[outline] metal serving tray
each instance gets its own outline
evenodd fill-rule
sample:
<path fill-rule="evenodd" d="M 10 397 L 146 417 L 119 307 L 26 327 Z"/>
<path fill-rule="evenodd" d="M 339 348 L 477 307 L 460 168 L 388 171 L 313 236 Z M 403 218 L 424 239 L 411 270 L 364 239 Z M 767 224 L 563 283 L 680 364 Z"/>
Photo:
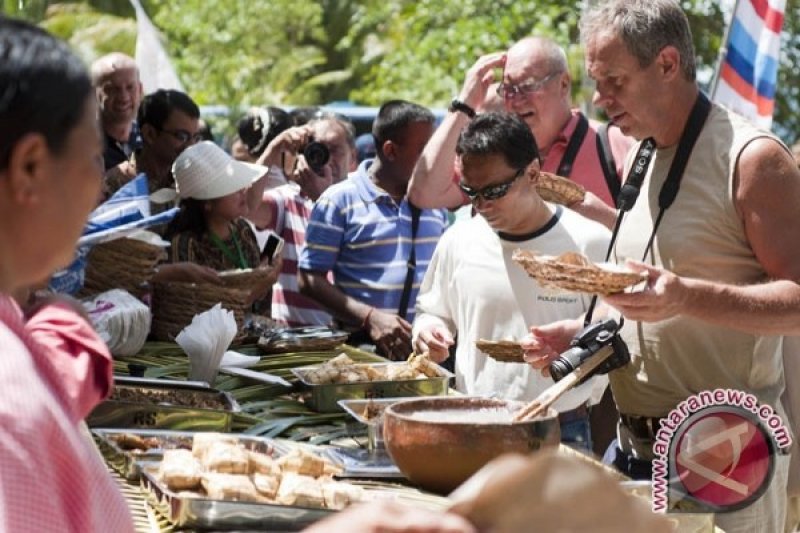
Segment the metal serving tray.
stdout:
<path fill-rule="evenodd" d="M 195 528 L 221 530 L 230 530 L 255 529 L 265 531 L 298 531 L 337 511 L 325 509 L 252 502 L 245 502 L 210 499 L 198 494 L 172 492 L 157 477 L 158 464 L 149 463 L 142 466 L 140 482 L 149 504 L 166 518 L 177 528 Z"/>
<path fill-rule="evenodd" d="M 370 399 L 421 396 L 439 396 L 447 394 L 450 380 L 454 375 L 443 368 L 439 368 L 440 375 L 433 378 L 393 381 L 377 381 L 335 384 L 312 384 L 306 378 L 307 372 L 319 366 L 309 366 L 292 369 L 293 374 L 310 390 L 305 402 L 309 407 L 317 412 L 326 413 L 342 411 L 341 407 L 337 402 L 343 399 Z M 392 363 L 357 363 L 361 365 L 366 365 L 377 368 L 395 365 L 405 365 L 404 361 Z"/>
<path fill-rule="evenodd" d="M 128 481 L 139 481 L 142 474 L 142 467 L 149 463 L 161 461 L 165 450 L 182 448 L 191 450 L 195 432 L 155 430 L 110 429 L 97 428 L 91 430 L 95 436 L 100 450 L 108 464 Z M 235 434 L 235 437 L 246 449 L 279 457 L 288 452 L 289 448 L 284 444 L 266 438 Z M 147 450 L 132 449 L 122 446 L 119 442 L 120 436 L 131 436 L 145 439 L 155 445 Z"/>
<path fill-rule="evenodd" d="M 116 383 L 111 397 L 100 404 L 90 413 L 87 422 L 90 427 L 168 429 L 190 431 L 215 431 L 226 432 L 230 430 L 233 414 L 240 411 L 239 405 L 230 394 L 191 382 L 166 381 L 147 379 L 139 380 L 129 379 Z"/>

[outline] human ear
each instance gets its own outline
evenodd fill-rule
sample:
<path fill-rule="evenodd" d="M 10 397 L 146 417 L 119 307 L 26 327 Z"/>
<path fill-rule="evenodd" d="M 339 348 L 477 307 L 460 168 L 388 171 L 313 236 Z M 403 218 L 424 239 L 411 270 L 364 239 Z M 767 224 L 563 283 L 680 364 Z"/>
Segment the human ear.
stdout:
<path fill-rule="evenodd" d="M 397 156 L 396 152 L 397 148 L 394 142 L 390 140 L 388 140 L 383 143 L 382 147 L 382 151 L 387 160 L 391 161 L 395 160 Z"/>
<path fill-rule="evenodd" d="M 39 133 L 30 133 L 25 135 L 15 144 L 10 153 L 8 167 L 6 171 L 9 189 L 14 200 L 23 205 L 31 205 L 37 202 L 43 188 L 51 185 L 49 180 L 51 167 L 50 152 L 47 142 L 43 135 Z"/>
<path fill-rule="evenodd" d="M 158 133 L 156 129 L 150 124 L 141 125 L 140 130 L 143 140 L 149 144 L 153 144 Z"/>
<path fill-rule="evenodd" d="M 669 80 L 674 78 L 680 74 L 680 52 L 673 46 L 670 45 L 663 48 L 659 53 L 656 60 L 660 72 L 665 78 Z"/>

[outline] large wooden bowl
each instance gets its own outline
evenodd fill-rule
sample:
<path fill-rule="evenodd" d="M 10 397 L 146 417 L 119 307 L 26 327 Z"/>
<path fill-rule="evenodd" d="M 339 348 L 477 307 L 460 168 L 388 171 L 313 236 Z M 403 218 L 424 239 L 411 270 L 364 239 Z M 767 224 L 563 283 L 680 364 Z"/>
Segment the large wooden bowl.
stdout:
<path fill-rule="evenodd" d="M 492 459 L 508 452 L 528 453 L 544 446 L 557 446 L 561 437 L 556 411 L 551 411 L 546 418 L 520 423 L 479 422 L 480 410 L 504 408 L 511 410 L 518 408 L 519 404 L 497 399 L 473 397 L 442 397 L 402 401 L 389 406 L 384 413 L 384 436 L 386 448 L 400 471 L 414 484 L 421 488 L 441 494 L 448 494 Z M 434 420 L 430 411 L 448 411 L 446 420 Z M 419 418 L 421 412 L 426 412 L 426 418 Z"/>

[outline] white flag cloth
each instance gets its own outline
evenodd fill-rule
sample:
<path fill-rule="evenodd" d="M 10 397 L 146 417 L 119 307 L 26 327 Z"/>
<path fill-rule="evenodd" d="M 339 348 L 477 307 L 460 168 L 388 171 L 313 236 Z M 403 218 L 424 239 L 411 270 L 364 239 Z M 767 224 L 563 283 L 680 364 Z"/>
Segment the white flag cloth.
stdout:
<path fill-rule="evenodd" d="M 154 26 L 138 0 L 130 0 L 136 14 L 137 24 L 137 35 L 135 59 L 140 71 L 140 78 L 145 94 L 151 93 L 158 89 L 173 89 L 185 92 L 181 83 L 163 46 L 158 30 Z"/>

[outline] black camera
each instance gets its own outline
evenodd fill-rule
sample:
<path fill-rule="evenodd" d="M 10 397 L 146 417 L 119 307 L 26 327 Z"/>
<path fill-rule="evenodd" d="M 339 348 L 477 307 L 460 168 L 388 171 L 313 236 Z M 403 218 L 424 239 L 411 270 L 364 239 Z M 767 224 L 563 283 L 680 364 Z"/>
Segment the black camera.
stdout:
<path fill-rule="evenodd" d="M 328 162 L 330 159 L 330 151 L 326 145 L 311 139 L 303 148 L 301 152 L 310 168 L 317 174 L 322 174 L 323 168 Z"/>
<path fill-rule="evenodd" d="M 609 349 L 613 350 L 612 354 L 584 378 L 581 382 L 596 374 L 604 374 L 628 364 L 631 360 L 627 345 L 618 334 L 620 327 L 614 319 L 607 319 L 586 326 L 570 342 L 570 349 L 564 352 L 555 360 L 551 362 L 549 369 L 554 381 L 558 381 L 572 372 L 586 360 L 593 355 L 604 349 Z"/>

